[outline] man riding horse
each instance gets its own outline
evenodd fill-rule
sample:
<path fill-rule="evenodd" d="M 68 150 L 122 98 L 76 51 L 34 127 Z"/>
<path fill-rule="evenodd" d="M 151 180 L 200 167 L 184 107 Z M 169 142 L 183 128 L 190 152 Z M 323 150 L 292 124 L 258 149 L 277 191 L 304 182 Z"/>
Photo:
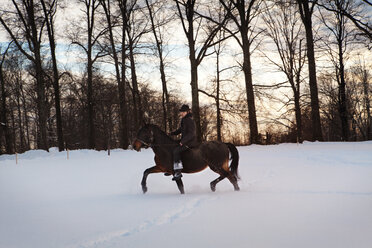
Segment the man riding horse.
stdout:
<path fill-rule="evenodd" d="M 170 135 L 177 135 L 181 134 L 181 139 L 178 146 L 173 150 L 174 170 L 174 176 L 172 180 L 179 180 L 182 176 L 181 170 L 182 172 L 183 166 L 181 160 L 181 153 L 186 150 L 191 148 L 197 146 L 196 128 L 194 120 L 192 118 L 192 114 L 190 109 L 188 105 L 183 105 L 179 110 L 181 119 L 180 126 L 176 131 L 170 133 Z"/>
<path fill-rule="evenodd" d="M 141 183 L 143 193 L 146 193 L 148 189 L 147 184 L 147 178 L 150 174 L 163 172 L 166 175 L 174 174 L 173 180 L 177 183 L 178 188 L 181 194 L 185 193 L 181 173 L 196 173 L 201 171 L 208 167 L 220 176 L 209 184 L 213 193 L 216 189 L 216 184 L 226 178 L 233 184 L 235 190 L 239 190 L 238 181 L 238 176 L 239 154 L 237 149 L 232 143 L 223 143 L 219 141 L 206 141 L 200 144 L 197 142 L 195 126 L 190 109 L 186 104 L 179 108 L 181 120 L 179 129 L 171 133 L 173 135 L 182 134 L 181 141 L 176 141 L 170 137 L 157 126 L 153 124 L 146 124 L 138 131 L 136 139 L 133 143 L 133 147 L 136 151 L 140 151 L 142 146 L 151 147 L 155 155 L 154 157 L 155 165 L 149 168 L 144 171 Z"/>

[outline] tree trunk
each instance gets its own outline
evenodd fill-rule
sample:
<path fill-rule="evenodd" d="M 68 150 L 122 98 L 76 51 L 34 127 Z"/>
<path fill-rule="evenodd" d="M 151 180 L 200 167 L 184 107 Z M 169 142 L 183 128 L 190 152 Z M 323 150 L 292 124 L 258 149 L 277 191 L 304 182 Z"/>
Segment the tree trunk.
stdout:
<path fill-rule="evenodd" d="M 122 41 L 121 68 L 121 79 L 119 88 L 119 92 L 120 100 L 119 100 L 121 111 L 120 116 L 121 114 L 122 127 L 122 131 L 121 135 L 122 141 L 122 147 L 126 149 L 129 145 L 129 135 L 128 130 L 127 115 L 128 113 L 126 101 L 127 96 L 126 95 L 125 85 L 126 76 L 125 78 L 126 73 L 125 58 L 126 58 L 125 49 L 126 44 L 125 37 L 125 27 L 123 27 L 122 32 Z M 125 21 L 122 26 L 126 25 Z"/>
<path fill-rule="evenodd" d="M 307 51 L 309 71 L 309 80 L 311 100 L 311 110 L 312 108 L 311 114 L 312 118 L 313 136 L 313 141 L 317 140 L 319 141 L 323 141 L 320 118 L 319 107 L 318 90 L 317 86 L 316 71 L 315 59 L 314 50 L 313 37 L 312 32 L 311 25 L 310 23 L 310 27 L 306 28 L 306 35 L 308 44 L 307 47 Z"/>
<path fill-rule="evenodd" d="M 364 100 L 364 104 L 366 109 L 367 115 L 367 139 L 370 140 L 372 139 L 372 120 L 370 110 L 370 100 L 369 95 L 370 89 L 369 91 L 368 75 L 366 70 L 364 67 L 363 72 L 363 84 Z"/>
<path fill-rule="evenodd" d="M 346 90 L 345 76 L 344 69 L 343 57 L 342 46 L 342 42 L 341 40 L 338 44 L 339 48 L 339 82 L 338 102 L 339 104 L 339 113 L 341 121 L 342 135 L 343 141 L 348 141 L 349 139 L 348 115 L 347 109 Z"/>
<path fill-rule="evenodd" d="M 301 52 L 301 46 L 302 40 L 300 40 L 299 45 L 299 59 L 300 57 L 298 64 L 299 62 L 298 70 L 295 77 L 296 83 L 293 88 L 294 95 L 295 101 L 296 124 L 297 126 L 297 138 L 299 143 L 301 143 L 303 142 L 302 117 L 300 101 L 300 97 L 301 73 L 302 69 L 301 60 L 302 57 Z"/>
<path fill-rule="evenodd" d="M 297 0 L 298 4 L 299 4 L 301 17 L 305 28 L 306 33 L 307 49 L 308 64 L 309 74 L 309 80 L 311 103 L 311 114 L 313 134 L 312 140 L 324 141 L 322 135 L 320 118 L 318 93 L 316 73 L 315 53 L 314 50 L 314 42 L 312 28 L 312 12 L 309 7 L 309 0 Z"/>
<path fill-rule="evenodd" d="M 300 92 L 297 90 L 296 89 L 294 96 L 295 109 L 296 123 L 296 124 L 297 142 L 301 143 L 303 142 L 302 135 L 302 124 L 301 115 L 300 98 Z"/>
<path fill-rule="evenodd" d="M 216 53 L 217 58 L 216 59 L 216 68 L 217 72 L 216 79 L 216 102 L 217 120 L 217 139 L 218 141 L 222 141 L 222 133 L 221 135 L 222 121 L 220 105 L 220 67 L 219 63 L 220 53 L 220 48 Z"/>
<path fill-rule="evenodd" d="M 87 25 L 88 23 L 88 38 L 87 47 L 88 45 L 87 52 L 87 84 L 88 118 L 88 149 L 95 149 L 95 130 L 94 121 L 95 117 L 93 97 L 93 61 L 92 57 L 93 43 L 92 39 L 94 23 L 95 20 L 94 15 L 94 10 L 91 11 L 90 8 L 94 9 L 94 3 L 93 6 L 87 5 L 88 20 Z"/>
<path fill-rule="evenodd" d="M 34 67 L 36 76 L 37 92 L 37 98 L 38 120 L 39 127 L 38 138 L 38 148 L 48 151 L 49 145 L 48 147 L 47 128 L 47 108 L 46 103 L 45 84 L 43 74 L 41 55 L 40 43 L 38 39 L 39 37 L 36 26 L 34 12 L 34 5 L 33 0 L 30 0 L 30 4 L 27 7 L 28 19 L 32 34 L 31 41 L 33 45 L 33 52 L 35 56 L 34 59 Z"/>
<path fill-rule="evenodd" d="M 0 98 L 0 155 L 4 153 L 3 152 L 1 148 L 3 147 L 2 143 L 4 134 L 5 134 L 5 126 L 6 128 L 5 120 L 3 120 L 3 114 L 5 111 L 5 107 L 6 109 L 5 103 L 3 103 L 3 99 L 5 99 L 5 94 L 3 94 L 4 89 L 3 84 L 4 83 L 2 67 L 4 60 L 5 60 L 6 52 L 5 52 L 1 61 L 0 62 L 0 89 L 1 93 Z"/>
<path fill-rule="evenodd" d="M 130 38 L 129 41 L 129 56 L 131 68 L 132 87 L 133 91 L 133 100 L 134 108 L 135 114 L 134 112 L 135 118 L 135 127 L 139 127 L 142 123 L 141 122 L 143 119 L 143 113 L 141 101 L 138 84 L 136 72 L 136 67 L 134 57 L 134 51 L 133 42 Z"/>
<path fill-rule="evenodd" d="M 124 149 L 128 148 L 128 137 L 125 131 L 124 131 L 126 123 L 126 112 L 124 111 L 125 107 L 125 78 L 121 79 L 118 56 L 115 45 L 114 39 L 113 28 L 111 20 L 111 14 L 110 1 L 107 1 L 107 6 L 105 1 L 102 1 L 101 3 L 105 11 L 108 28 L 109 33 L 110 43 L 114 60 L 115 71 L 116 75 L 116 79 L 118 86 L 119 105 L 120 129 L 120 133 L 119 137 L 120 143 L 120 147 Z M 125 52 L 125 35 L 122 44 L 122 48 Z M 126 24 L 123 20 L 123 29 L 125 29 Z M 124 65 L 126 60 L 123 60 Z M 125 65 L 123 68 L 125 72 Z M 123 51 L 123 56 L 125 53 Z"/>
<path fill-rule="evenodd" d="M 13 147 L 11 148 L 14 154 L 15 153 L 17 152 L 16 132 L 15 121 L 13 110 L 11 109 L 9 113 L 10 115 L 12 127 L 11 131 L 12 129 L 11 136 L 10 135 L 11 139 L 10 145 Z"/>
<path fill-rule="evenodd" d="M 259 139 L 257 121 L 255 104 L 252 74 L 250 55 L 250 45 L 247 34 L 247 30 L 243 26 L 241 32 L 243 44 L 243 70 L 245 78 L 246 89 L 246 93 L 248 108 L 249 119 L 250 135 L 250 144 L 259 144 Z"/>
<path fill-rule="evenodd" d="M 25 150 L 25 145 L 24 132 L 22 122 L 22 113 L 21 109 L 20 92 L 21 83 L 20 83 L 18 78 L 17 77 L 16 88 L 16 99 L 18 118 L 18 123 L 20 143 L 20 147 L 19 152 L 24 152 Z"/>
<path fill-rule="evenodd" d="M 158 55 L 162 57 L 160 57 L 160 63 L 159 68 L 161 76 L 162 88 L 162 97 L 163 117 L 163 122 L 165 133 L 168 130 L 167 125 L 169 128 L 170 131 L 172 126 L 172 121 L 169 113 L 170 105 L 169 98 L 169 94 L 167 88 L 167 84 L 165 75 L 164 66 L 162 55 L 162 53 Z M 161 48 L 160 51 L 161 53 Z M 168 126 L 167 124 L 168 122 Z"/>
<path fill-rule="evenodd" d="M 196 59 L 195 52 L 194 27 L 193 28 L 194 7 L 193 3 L 189 2 L 187 8 L 187 12 L 188 30 L 186 34 L 187 36 L 189 48 L 189 55 L 191 74 L 191 81 L 190 83 L 191 87 L 192 99 L 192 108 L 193 116 L 196 126 L 196 133 L 198 142 L 202 142 L 202 136 L 200 116 L 200 110 L 198 88 L 198 63 Z"/>
<path fill-rule="evenodd" d="M 250 136 L 250 144 L 257 144 L 260 142 L 259 139 L 257 121 L 255 103 L 253 84 L 252 76 L 251 59 L 251 55 L 250 46 L 251 44 L 248 35 L 248 31 L 250 22 L 249 18 L 251 18 L 250 15 L 251 8 L 254 4 L 254 0 L 252 0 L 249 5 L 250 5 L 248 9 L 248 13 L 246 13 L 245 1 L 237 1 L 236 5 L 239 13 L 240 23 L 238 26 L 242 41 L 243 61 L 243 71 L 245 78 L 246 94 L 248 109 L 249 120 Z"/>
<path fill-rule="evenodd" d="M 192 108 L 193 118 L 195 122 L 196 126 L 196 131 L 198 143 L 202 141 L 201 123 L 200 118 L 199 100 L 198 87 L 198 70 L 197 72 L 198 67 L 197 62 L 195 56 L 195 43 L 193 39 L 193 37 L 189 37 L 189 56 L 191 68 L 191 81 L 192 103 Z M 192 34 L 192 31 L 189 32 Z"/>
<path fill-rule="evenodd" d="M 88 56 L 87 72 L 88 76 L 87 81 L 87 91 L 88 111 L 88 132 L 89 130 L 88 137 L 88 148 L 90 149 L 94 149 L 95 147 L 95 137 L 94 116 L 93 95 L 93 85 L 92 87 L 93 81 L 92 77 L 93 79 L 92 73 L 93 75 L 92 68 L 92 61 L 90 53 Z"/>
<path fill-rule="evenodd" d="M 87 81 L 87 91 L 88 111 L 88 148 L 90 149 L 94 149 L 95 147 L 95 138 L 94 117 L 93 96 L 93 85 L 92 87 L 93 82 L 92 59 L 91 52 L 91 48 L 89 48 L 88 51 L 87 76 L 88 74 Z"/>
<path fill-rule="evenodd" d="M 1 94 L 1 114 L 0 118 L 1 122 L 0 127 L 3 132 L 5 136 L 5 153 L 10 154 L 14 153 L 13 147 L 12 146 L 12 142 L 11 131 L 9 127 L 8 118 L 8 110 L 6 105 L 7 99 L 7 95 L 5 91 L 5 81 L 2 68 L 2 64 L 0 67 L 0 74 Z M 1 140 L 1 135 L 0 138 Z"/>
<path fill-rule="evenodd" d="M 57 127 L 57 135 L 59 152 L 64 150 L 64 145 L 63 128 L 61 111 L 60 102 L 60 97 L 59 78 L 59 74 L 57 65 L 56 52 L 55 53 L 56 47 L 54 33 L 54 26 L 52 10 L 47 11 L 44 0 L 41 0 L 43 7 L 46 24 L 48 35 L 50 47 L 50 51 L 52 59 L 53 73 L 53 81 L 55 104 L 56 117 Z M 54 4 L 58 4 L 55 1 Z M 53 6 L 56 8 L 58 6 Z"/>
<path fill-rule="evenodd" d="M 22 84 L 20 86 L 20 91 L 22 99 L 23 104 L 24 122 L 25 122 L 26 136 L 27 143 L 25 149 L 28 150 L 30 149 L 30 143 L 29 126 L 29 118 L 27 112 L 28 114 L 26 103 L 27 103 Z"/>
<path fill-rule="evenodd" d="M 38 140 L 37 144 L 39 149 L 47 150 L 48 152 L 47 131 L 47 119 L 46 106 L 45 85 L 44 80 L 42 74 L 42 70 L 41 65 L 40 56 L 36 55 L 36 62 L 35 66 L 36 71 L 37 91 L 37 102 L 39 131 L 38 134 Z"/>
<path fill-rule="evenodd" d="M 24 132 L 22 122 L 22 118 L 20 102 L 19 96 L 17 96 L 17 103 L 18 121 L 19 132 L 20 142 L 20 147 L 19 152 L 24 152 L 25 150 L 25 143 Z"/>

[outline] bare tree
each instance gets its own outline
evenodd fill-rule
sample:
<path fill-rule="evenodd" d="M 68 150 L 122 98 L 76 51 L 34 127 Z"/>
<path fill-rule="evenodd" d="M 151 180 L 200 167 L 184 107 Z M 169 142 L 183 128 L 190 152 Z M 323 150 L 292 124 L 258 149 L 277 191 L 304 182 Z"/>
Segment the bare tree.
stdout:
<path fill-rule="evenodd" d="M 72 43 L 72 44 L 76 45 L 81 48 L 84 52 L 87 58 L 86 71 L 87 69 L 87 95 L 88 117 L 88 149 L 95 149 L 95 120 L 94 122 L 95 114 L 94 110 L 93 87 L 93 73 L 94 63 L 104 54 L 103 50 L 99 48 L 99 38 L 105 33 L 106 29 L 99 29 L 97 23 L 99 23 L 98 16 L 99 0 L 77 0 L 77 2 L 83 5 L 84 9 L 81 10 L 85 15 L 85 20 L 79 20 L 79 22 L 83 22 L 87 27 L 82 27 L 79 23 L 75 23 L 76 29 L 70 31 L 69 37 Z"/>
<path fill-rule="evenodd" d="M 4 64 L 5 89 L 7 101 L 6 100 L 7 120 L 10 135 L 8 139 L 10 141 L 9 146 L 12 146 L 12 151 L 23 152 L 30 149 L 30 131 L 29 133 L 30 125 L 29 116 L 36 117 L 37 115 L 37 109 L 36 104 L 37 100 L 36 87 L 33 77 L 34 72 L 33 69 L 23 55 L 14 45 L 8 51 L 6 61 Z M 38 123 L 33 121 L 34 130 L 36 130 Z M 38 135 L 34 134 L 34 139 Z M 11 120 L 11 126 L 9 120 Z"/>
<path fill-rule="evenodd" d="M 58 67 L 57 62 L 56 56 L 55 25 L 55 17 L 59 3 L 58 0 L 40 0 L 43 10 L 48 36 L 50 52 L 52 61 L 53 73 L 53 77 L 54 97 L 56 116 L 58 145 L 59 151 L 64 151 L 64 145 L 63 128 L 60 103 L 59 75 Z"/>
<path fill-rule="evenodd" d="M 118 0 L 117 3 L 120 11 L 121 25 L 121 53 L 121 68 L 120 66 L 121 72 L 121 84 L 120 88 L 121 94 L 119 101 L 121 110 L 122 132 L 122 136 L 124 147 L 128 147 L 129 143 L 129 130 L 128 117 L 127 119 L 128 114 L 128 110 L 126 100 L 127 102 L 126 85 L 126 48 L 127 44 L 126 37 L 126 31 L 128 23 L 128 18 L 129 18 L 127 10 L 127 0 Z"/>
<path fill-rule="evenodd" d="M 219 0 L 229 14 L 238 30 L 240 34 L 240 39 L 233 30 L 228 30 L 233 36 L 243 51 L 243 63 L 242 67 L 245 78 L 246 94 L 249 118 L 250 138 L 250 142 L 254 144 L 259 143 L 259 138 L 257 122 L 254 92 L 252 74 L 251 57 L 253 48 L 252 46 L 259 33 L 255 33 L 254 29 L 256 25 L 255 21 L 260 12 L 260 6 L 262 2 L 261 0 Z"/>
<path fill-rule="evenodd" d="M 342 7 L 347 7 L 345 6 L 341 6 L 341 8 L 331 8 L 325 4 L 324 5 L 324 1 L 316 1 L 316 5 L 317 4 L 328 11 L 332 12 L 336 14 L 341 15 L 345 17 L 351 21 L 361 32 L 359 35 L 366 37 L 369 42 L 369 48 L 371 48 L 370 43 L 371 45 L 372 37 L 372 27 L 371 23 L 370 14 L 368 17 L 368 14 L 364 14 L 363 11 L 366 10 L 370 9 L 372 5 L 372 2 L 367 0 L 360 0 L 362 1 L 355 2 L 355 4 L 354 8 L 349 8 L 347 9 Z M 325 1 L 326 2 L 333 2 L 331 1 Z"/>
<path fill-rule="evenodd" d="M 5 82 L 5 78 L 3 70 L 5 60 L 9 49 L 12 43 L 11 41 L 7 46 L 3 52 L 3 50 L 1 46 L 0 47 L 0 53 L 1 57 L 0 66 L 0 80 L 1 100 L 0 105 L 1 103 L 0 114 L 0 150 L 1 148 L 2 137 L 4 133 L 5 139 L 5 151 L 8 155 L 13 153 L 13 148 L 11 144 L 11 134 L 8 121 L 8 114 L 7 101 L 8 95 L 6 91 Z"/>
<path fill-rule="evenodd" d="M 35 72 L 35 76 L 37 88 L 37 100 L 38 118 L 39 130 L 38 147 L 41 149 L 48 150 L 47 125 L 47 112 L 44 74 L 42 64 L 42 56 L 41 47 L 43 30 L 45 26 L 45 20 L 41 16 L 41 7 L 39 3 L 35 4 L 33 0 L 27 0 L 20 2 L 13 0 L 12 2 L 12 6 L 5 6 L 1 9 L 0 22 L 7 32 L 11 39 L 17 47 L 26 57 L 26 58 L 32 62 Z M 28 49 L 24 49 L 24 43 L 27 43 Z M 11 7 L 11 10 L 5 8 L 7 7 Z"/>
<path fill-rule="evenodd" d="M 367 125 L 366 132 L 366 136 L 367 140 L 372 140 L 372 119 L 370 110 L 371 103 L 370 105 L 371 87 L 369 83 L 368 82 L 368 78 L 370 81 L 371 77 L 371 73 L 370 73 L 366 69 L 362 70 L 362 78 L 363 88 L 364 98 L 364 102 L 366 113 L 366 127 Z"/>
<path fill-rule="evenodd" d="M 192 104 L 192 110 L 196 124 L 197 137 L 200 142 L 202 139 L 201 124 L 200 117 L 199 100 L 198 71 L 198 67 L 204 58 L 210 54 L 207 53 L 208 49 L 216 43 L 214 39 L 220 29 L 226 24 L 228 17 L 224 17 L 221 23 L 210 22 L 208 27 L 201 22 L 211 19 L 197 14 L 198 5 L 196 4 L 197 0 L 173 0 L 175 1 L 181 23 L 188 42 L 190 66 L 191 66 L 191 80 Z M 204 40 L 198 40 L 199 31 L 204 28 Z M 198 41 L 201 45 L 199 48 L 197 47 Z"/>
<path fill-rule="evenodd" d="M 350 118 L 348 111 L 346 93 L 345 67 L 345 63 L 347 59 L 347 54 L 350 47 L 351 43 L 355 41 L 355 28 L 349 25 L 349 20 L 345 16 L 341 14 L 341 9 L 352 13 L 352 9 L 356 7 L 353 0 L 338 0 L 334 1 L 324 1 L 323 5 L 328 9 L 332 9 L 336 11 L 321 13 L 321 20 L 331 35 L 326 35 L 323 39 L 326 50 L 335 69 L 335 74 L 338 85 L 338 98 L 339 114 L 341 121 L 341 128 L 342 140 L 349 140 L 349 128 L 348 119 Z"/>
<path fill-rule="evenodd" d="M 167 131 L 167 125 L 171 130 L 172 126 L 172 119 L 170 115 L 170 100 L 169 93 L 167 87 L 167 83 L 165 71 L 165 58 L 166 54 L 164 52 L 164 40 L 163 35 L 161 31 L 161 28 L 170 22 L 173 15 L 169 15 L 164 18 L 158 17 L 160 16 L 160 12 L 165 11 L 164 6 L 166 1 L 156 1 L 152 4 L 147 0 L 146 0 L 146 4 L 148 11 L 149 16 L 151 23 L 151 29 L 155 40 L 156 52 L 157 56 L 159 59 L 159 66 L 160 76 L 162 84 L 162 96 L 163 118 L 163 122 L 164 130 Z M 157 7 L 156 5 L 161 5 Z"/>
<path fill-rule="evenodd" d="M 139 5 L 136 0 L 122 0 L 118 2 L 123 23 L 122 38 L 122 47 L 123 51 L 122 58 L 122 66 L 126 65 L 125 64 L 125 58 L 129 59 L 129 65 L 131 76 L 131 86 L 134 114 L 133 112 L 134 120 L 133 126 L 137 128 L 141 123 L 143 116 L 143 111 L 141 99 L 137 74 L 137 67 L 135 59 L 136 55 L 136 51 L 138 47 L 141 37 L 145 34 L 149 32 L 147 25 L 147 20 L 145 15 L 143 12 L 144 7 Z M 127 50 L 128 54 L 124 54 L 124 46 Z M 124 73 L 125 68 L 122 68 L 122 73 Z M 125 78 L 124 76 L 121 78 Z"/>
<path fill-rule="evenodd" d="M 311 117 L 312 123 L 313 135 L 312 139 L 314 140 L 322 141 L 323 137 L 321 127 L 319 108 L 318 90 L 317 81 L 316 66 L 315 57 L 314 44 L 312 18 L 314 10 L 317 0 L 312 1 L 306 0 L 296 0 L 298 5 L 301 17 L 306 33 L 306 42 L 308 62 L 309 77 L 309 81 L 311 104 Z"/>
<path fill-rule="evenodd" d="M 224 78 L 224 73 L 230 71 L 236 67 L 232 66 L 223 67 L 221 62 L 224 58 L 223 56 L 225 51 L 227 47 L 225 43 L 223 42 L 229 35 L 223 27 L 218 32 L 215 38 L 215 42 L 212 50 L 215 58 L 215 75 L 213 79 L 212 84 L 207 88 L 211 88 L 212 92 L 211 94 L 205 90 L 199 89 L 199 93 L 200 92 L 211 98 L 215 101 L 216 113 L 214 117 L 216 120 L 216 128 L 217 140 L 222 141 L 222 133 L 223 119 L 222 112 L 228 110 L 222 106 L 224 105 L 231 106 L 231 102 L 223 91 L 225 81 L 232 85 L 232 81 Z M 217 23 L 222 23 L 227 14 L 223 6 L 217 5 L 215 8 L 211 6 L 209 16 L 213 16 L 214 20 Z M 203 125 L 205 130 L 208 122 L 209 116 L 204 116 Z M 204 108 L 205 115 L 212 109 Z M 208 137 L 207 133 L 203 133 L 204 137 Z M 213 15 L 212 12 L 216 14 Z"/>
<path fill-rule="evenodd" d="M 294 104 L 296 124 L 296 133 L 298 142 L 302 142 L 302 125 L 301 116 L 300 95 L 301 75 L 305 62 L 306 53 L 302 47 L 304 36 L 303 31 L 303 26 L 300 19 L 299 14 L 291 3 L 284 1 L 277 1 L 273 9 L 269 10 L 264 17 L 264 19 L 267 29 L 265 32 L 266 36 L 270 38 L 273 42 L 279 55 L 280 62 L 275 61 L 272 57 L 265 54 L 265 57 L 279 69 L 279 71 L 283 72 L 286 76 L 293 93 Z"/>
<path fill-rule="evenodd" d="M 372 74 L 370 69 L 371 68 L 367 66 L 365 61 L 359 61 L 356 65 L 352 67 L 349 74 L 350 78 L 349 80 L 351 84 L 350 87 L 348 84 L 347 91 L 350 96 L 348 100 L 351 106 L 348 106 L 350 110 L 350 114 L 352 118 L 354 128 L 359 128 L 363 140 L 372 140 L 372 119 L 370 110 L 371 108 L 371 103 L 372 89 L 371 84 Z"/>
<path fill-rule="evenodd" d="M 126 116 L 127 114 L 126 99 L 125 82 L 125 78 L 122 78 L 122 74 L 120 70 L 119 52 L 117 48 L 117 43 L 118 43 L 115 39 L 114 30 L 115 32 L 115 26 L 118 25 L 118 19 L 113 12 L 115 11 L 114 6 L 119 7 L 116 5 L 112 6 L 112 0 L 100 0 L 102 6 L 106 17 L 108 33 L 109 37 L 110 48 L 110 52 L 113 58 L 114 62 L 116 80 L 118 88 L 119 103 L 120 129 L 120 133 L 119 137 L 120 143 L 120 147 L 124 149 L 128 147 L 129 143 L 128 136 L 127 120 Z M 123 51 L 123 55 L 125 52 L 125 43 L 122 47 Z M 121 28 L 125 29 L 124 22 L 122 23 L 123 27 Z M 123 66 L 125 72 L 125 63 Z"/>

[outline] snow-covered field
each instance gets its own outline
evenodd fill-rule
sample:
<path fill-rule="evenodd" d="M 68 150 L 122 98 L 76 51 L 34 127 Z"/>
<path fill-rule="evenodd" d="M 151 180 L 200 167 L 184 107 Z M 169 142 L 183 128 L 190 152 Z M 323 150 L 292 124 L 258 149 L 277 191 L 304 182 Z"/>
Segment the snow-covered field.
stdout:
<path fill-rule="evenodd" d="M 171 248 L 223 247 L 242 248 L 299 248 L 372 248 L 372 142 L 353 143 L 314 143 L 240 147 L 240 192 L 234 192 L 231 184 L 226 180 L 217 185 L 217 192 L 211 193 L 209 183 L 219 176 L 208 169 L 198 174 L 183 175 L 186 195 L 180 195 L 174 182 L 161 174 L 150 175 L 148 179 L 148 194 L 142 194 L 140 183 L 143 171 L 154 164 L 152 150 L 142 150 L 142 152 L 115 150 L 110 153 L 85 150 L 71 151 L 67 160 L 66 153 L 53 150 L 49 153 L 41 151 L 32 151 L 19 155 L 19 161 L 16 166 L 15 156 L 0 155 L 0 248 L 49 248 L 58 247 L 81 248 L 87 247 L 142 248 L 152 247 Z"/>

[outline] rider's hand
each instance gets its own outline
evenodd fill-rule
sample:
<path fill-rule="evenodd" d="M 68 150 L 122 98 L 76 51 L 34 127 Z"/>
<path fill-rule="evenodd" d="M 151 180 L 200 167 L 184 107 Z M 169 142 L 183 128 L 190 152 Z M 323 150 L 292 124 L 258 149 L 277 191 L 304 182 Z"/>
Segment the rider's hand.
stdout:
<path fill-rule="evenodd" d="M 184 146 L 183 145 L 180 141 L 179 145 L 180 143 L 180 146 Z"/>

